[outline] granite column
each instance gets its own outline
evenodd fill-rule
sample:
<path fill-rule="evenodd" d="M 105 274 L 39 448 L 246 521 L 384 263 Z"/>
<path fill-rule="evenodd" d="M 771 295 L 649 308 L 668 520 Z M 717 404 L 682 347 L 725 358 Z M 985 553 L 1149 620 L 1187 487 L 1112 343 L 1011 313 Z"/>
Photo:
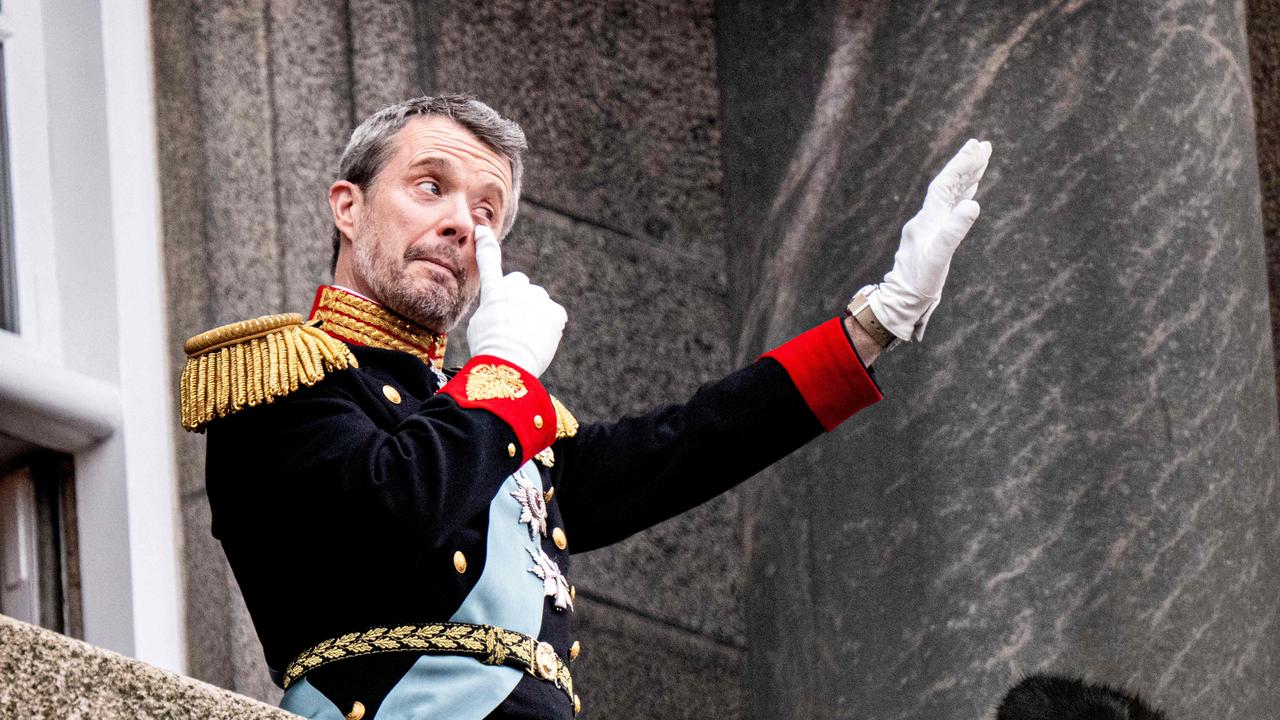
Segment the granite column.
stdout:
<path fill-rule="evenodd" d="M 1227 2 L 892 3 L 884 1 L 784 5 L 722 2 L 717 5 L 726 207 L 731 253 L 731 309 L 739 323 L 737 358 L 744 359 L 837 311 L 851 292 L 889 269 L 901 226 L 915 211 L 930 177 L 968 136 L 990 139 L 996 152 L 979 198 L 984 214 L 957 256 L 944 299 L 922 344 L 898 349 L 878 362 L 887 400 L 769 472 L 744 501 L 748 571 L 746 707 L 757 717 L 983 718 L 1021 674 L 1042 670 L 1074 673 L 1139 689 L 1175 717 L 1261 718 L 1280 701 L 1277 612 L 1280 583 L 1276 397 L 1243 4 Z"/>

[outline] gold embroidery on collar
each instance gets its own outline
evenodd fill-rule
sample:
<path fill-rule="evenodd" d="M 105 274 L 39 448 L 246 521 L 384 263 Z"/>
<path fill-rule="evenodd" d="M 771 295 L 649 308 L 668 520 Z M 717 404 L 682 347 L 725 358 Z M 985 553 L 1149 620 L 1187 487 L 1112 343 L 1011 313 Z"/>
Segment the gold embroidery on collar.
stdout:
<path fill-rule="evenodd" d="M 408 352 L 439 369 L 443 367 L 443 358 L 447 340 L 446 336 L 425 330 L 376 303 L 333 287 L 323 287 L 312 319 L 324 320 L 324 329 L 363 345 Z"/>

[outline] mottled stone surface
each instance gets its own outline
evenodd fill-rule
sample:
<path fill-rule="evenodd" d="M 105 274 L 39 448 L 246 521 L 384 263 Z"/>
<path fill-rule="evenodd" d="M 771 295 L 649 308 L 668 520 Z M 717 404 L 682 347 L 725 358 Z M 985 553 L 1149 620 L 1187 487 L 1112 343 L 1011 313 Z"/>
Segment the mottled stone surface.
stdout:
<path fill-rule="evenodd" d="M 76 720 L 83 718 L 107 718 L 233 720 L 247 717 L 286 720 L 297 716 L 232 693 L 42 629 L 0 616 L 0 718 Z"/>
<path fill-rule="evenodd" d="M 280 260 L 281 254 L 276 202 L 277 180 L 274 158 L 270 49 L 266 0 L 236 0 L 223 3 L 193 3 L 195 46 L 206 168 L 203 191 L 205 212 L 204 225 L 206 271 L 209 276 L 209 321 L 216 325 L 274 312 L 283 302 Z"/>
<path fill-rule="evenodd" d="M 626 718 L 670 720 L 743 717 L 739 679 L 744 654 L 740 647 L 711 641 L 701 635 L 674 630 L 667 622 L 643 618 L 628 610 L 619 610 L 584 598 L 575 605 L 578 629 L 582 638 L 582 654 L 572 665 L 575 688 L 583 703 L 580 719 Z"/>
<path fill-rule="evenodd" d="M 276 212 L 281 246 L 280 273 L 284 306 L 304 312 L 309 308 L 318 285 L 331 279 L 332 218 L 327 191 L 336 174 L 339 158 L 353 127 L 349 64 L 347 0 L 297 1 L 271 3 L 268 17 L 271 69 Z"/>
<path fill-rule="evenodd" d="M 946 295 L 923 344 L 899 350 L 879 362 L 887 400 L 780 466 L 747 502 L 749 668 L 745 704 L 752 717 L 983 717 L 1021 673 L 1041 669 L 1077 672 L 1137 688 L 1176 717 L 1255 718 L 1272 714 L 1278 698 L 1276 438 L 1275 388 L 1242 5 L 1229 3 L 858 3 L 761 19 L 748 8 L 725 2 L 717 6 L 725 108 L 728 235 L 740 238 L 749 257 L 730 273 L 736 310 L 745 320 L 738 352 L 746 355 L 832 312 L 851 291 L 889 268 L 899 228 L 917 207 L 928 179 L 967 136 L 990 138 L 996 153 L 979 198 L 985 213 L 953 264 Z M 775 122 L 758 107 L 802 101 L 811 113 L 792 125 Z M 797 48 L 793 36 L 817 38 Z"/>
<path fill-rule="evenodd" d="M 584 421 L 605 421 L 687 398 L 701 381 L 722 375 L 727 351 L 720 279 L 689 272 L 699 263 L 695 255 L 681 254 L 571 220 L 537 207 L 527 207 L 505 244 L 504 269 L 523 271 L 566 307 L 570 320 L 555 360 L 544 379 L 549 389 Z M 739 528 L 736 497 L 731 494 L 613 547 L 574 557 L 573 581 L 585 590 L 609 597 L 613 603 L 724 639 L 742 637 L 737 599 Z"/>
<path fill-rule="evenodd" d="M 1271 302 L 1272 340 L 1280 336 L 1280 3 L 1275 0 L 1247 0 L 1246 5 L 1248 17 L 1249 51 L 1255 114 L 1264 231 Z M 1276 377 L 1280 381 L 1280 366 Z"/>
<path fill-rule="evenodd" d="M 409 0 L 348 0 L 350 17 L 354 96 L 354 118 L 356 122 L 388 104 L 425 94 L 426 87 L 420 76 L 415 34 L 413 3 Z"/>
<path fill-rule="evenodd" d="M 719 253 L 720 223 L 717 98 L 711 2 L 652 1 L 579 3 L 571 0 L 552 0 L 536 3 L 513 1 L 482 3 L 433 1 L 417 3 L 420 44 L 435 91 L 472 91 L 523 125 L 531 142 L 526 194 L 550 208 L 668 246 Z"/>
<path fill-rule="evenodd" d="M 565 307 L 570 319 L 564 337 L 545 380 L 565 399 L 573 398 L 583 420 L 609 419 L 687 397 L 701 381 L 724 373 L 728 353 L 722 273 L 705 269 L 705 259 L 694 253 L 682 253 L 576 221 L 537 206 L 526 206 L 504 245 L 504 271 L 523 271 Z"/>

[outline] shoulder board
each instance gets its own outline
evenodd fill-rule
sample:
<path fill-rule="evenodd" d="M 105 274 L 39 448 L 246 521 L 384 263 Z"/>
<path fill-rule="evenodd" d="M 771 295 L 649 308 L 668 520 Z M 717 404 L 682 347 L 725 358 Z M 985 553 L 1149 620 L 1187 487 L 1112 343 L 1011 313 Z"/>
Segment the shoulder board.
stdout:
<path fill-rule="evenodd" d="M 575 436 L 579 428 L 579 423 L 570 411 L 555 397 L 551 395 L 551 401 L 555 410 L 557 418 L 557 425 L 556 440 Z"/>
<path fill-rule="evenodd" d="M 359 366 L 346 344 L 319 330 L 318 323 L 304 323 L 301 314 L 290 313 L 265 316 L 222 326 L 190 338 L 183 347 L 187 357 L 180 384 L 180 410 L 182 427 L 199 433 L 209 421 L 285 396 L 303 386 L 312 386 L 329 372 Z"/>

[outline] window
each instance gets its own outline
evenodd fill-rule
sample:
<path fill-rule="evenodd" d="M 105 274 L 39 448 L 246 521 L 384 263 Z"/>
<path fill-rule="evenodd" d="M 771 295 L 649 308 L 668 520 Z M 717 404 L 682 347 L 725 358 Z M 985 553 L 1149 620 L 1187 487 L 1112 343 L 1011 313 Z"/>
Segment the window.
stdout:
<path fill-rule="evenodd" d="M 75 636 L 81 636 L 77 549 L 74 515 L 74 495 L 70 457 L 59 454 L 32 450 L 31 445 L 10 436 L 0 436 L 0 458 L 13 454 L 22 459 L 9 463 L 0 474 L 0 614 Z"/>
<path fill-rule="evenodd" d="M 8 318 L 0 330 L 0 609 L 162 667 L 181 671 L 184 661 L 171 415 L 155 157 L 148 3 L 77 0 L 4 0 L 0 7 L 0 70 L 4 161 L 0 202 L 6 203 L 0 229 L 0 309 Z"/>

